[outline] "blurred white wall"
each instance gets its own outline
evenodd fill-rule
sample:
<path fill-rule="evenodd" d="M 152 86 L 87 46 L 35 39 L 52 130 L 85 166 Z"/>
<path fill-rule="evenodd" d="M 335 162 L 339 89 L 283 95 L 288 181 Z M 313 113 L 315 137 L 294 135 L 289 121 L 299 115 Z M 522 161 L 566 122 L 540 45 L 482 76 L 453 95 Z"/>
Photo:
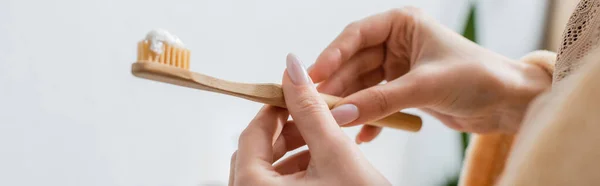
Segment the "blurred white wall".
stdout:
<path fill-rule="evenodd" d="M 545 15 L 550 4 L 548 0 L 504 0 L 500 1 L 496 0 L 480 0 L 477 8 L 479 9 L 478 16 L 476 23 L 478 25 L 479 43 L 483 46 L 513 59 L 517 59 L 534 50 L 542 47 L 545 29 Z"/>
<path fill-rule="evenodd" d="M 237 137 L 261 105 L 236 98 L 137 79 L 130 75 L 129 69 L 136 56 L 136 43 L 152 28 L 161 27 L 176 33 L 192 50 L 192 70 L 230 80 L 249 82 L 279 82 L 284 68 L 285 54 L 295 52 L 307 63 L 312 63 L 319 53 L 341 30 L 346 24 L 371 14 L 406 5 L 418 6 L 457 32 L 462 29 L 467 7 L 466 1 L 422 0 L 381 0 L 377 1 L 341 0 L 320 1 L 232 0 L 195 1 L 119 0 L 86 1 L 72 0 L 2 0 L 0 4 L 0 185 L 48 185 L 52 186 L 89 185 L 224 185 L 227 181 L 230 154 L 236 149 Z M 438 185 L 457 173 L 459 166 L 459 137 L 436 120 L 424 115 L 424 130 L 415 134 L 386 129 L 374 142 L 362 145 L 362 149 L 372 162 L 395 185 Z M 513 36 L 503 35 L 489 40 L 515 41 Z M 359 128 L 349 128 L 348 134 L 354 136 Z"/>

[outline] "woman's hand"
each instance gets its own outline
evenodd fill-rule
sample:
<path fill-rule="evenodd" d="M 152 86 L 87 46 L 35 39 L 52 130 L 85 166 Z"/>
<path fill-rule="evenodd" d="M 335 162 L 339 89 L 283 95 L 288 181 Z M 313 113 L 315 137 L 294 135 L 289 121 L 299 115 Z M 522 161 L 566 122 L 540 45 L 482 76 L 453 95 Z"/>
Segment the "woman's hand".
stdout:
<path fill-rule="evenodd" d="M 323 51 L 309 71 L 310 75 L 315 83 L 320 83 L 318 90 L 324 93 L 345 97 L 340 104 L 355 104 L 360 112 L 360 116 L 355 120 L 340 124 L 349 126 L 375 120 L 405 108 L 418 108 L 434 116 L 450 127 L 457 130 L 482 133 L 487 132 L 502 132 L 511 133 L 516 131 L 529 102 L 551 84 L 551 78 L 544 70 L 536 66 L 517 62 L 485 49 L 475 44 L 441 25 L 414 8 L 405 8 L 375 15 L 351 24 Z M 372 140 L 382 129 L 364 125 L 362 130 L 357 137 L 357 142 Z M 386 79 L 386 84 L 378 85 Z"/>
<path fill-rule="evenodd" d="M 263 108 L 240 136 L 238 150 L 232 155 L 230 178 L 230 185 L 259 185 L 263 186 L 276 185 L 390 185 L 388 181 L 369 163 L 360 151 L 356 144 L 345 135 L 336 122 L 336 120 L 346 120 L 357 117 L 358 113 L 344 107 L 330 111 L 325 103 L 320 97 L 308 75 L 298 60 L 294 56 L 289 55 L 283 81 L 283 89 L 288 109 L 294 121 L 287 121 L 289 112 L 284 109 L 268 106 Z M 308 149 L 276 163 L 286 152 L 293 150 L 306 144 Z"/>

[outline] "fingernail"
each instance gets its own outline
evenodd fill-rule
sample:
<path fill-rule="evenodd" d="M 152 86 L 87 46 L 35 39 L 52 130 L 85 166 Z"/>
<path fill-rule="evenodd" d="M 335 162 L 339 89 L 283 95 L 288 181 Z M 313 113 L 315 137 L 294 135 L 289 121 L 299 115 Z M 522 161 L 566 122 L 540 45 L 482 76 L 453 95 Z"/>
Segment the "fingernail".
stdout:
<path fill-rule="evenodd" d="M 345 125 L 355 120 L 359 117 L 359 112 L 358 107 L 352 104 L 343 104 L 345 105 L 338 106 L 331 110 L 331 112 L 334 118 L 339 125 Z"/>
<path fill-rule="evenodd" d="M 287 71 L 289 76 L 291 80 L 295 85 L 299 85 L 312 84 L 310 79 L 303 65 L 300 61 L 296 56 L 292 54 L 288 54 L 286 63 L 287 67 Z"/>
<path fill-rule="evenodd" d="M 357 137 L 355 140 L 355 143 L 358 145 L 362 144 L 364 142 L 362 141 Z"/>

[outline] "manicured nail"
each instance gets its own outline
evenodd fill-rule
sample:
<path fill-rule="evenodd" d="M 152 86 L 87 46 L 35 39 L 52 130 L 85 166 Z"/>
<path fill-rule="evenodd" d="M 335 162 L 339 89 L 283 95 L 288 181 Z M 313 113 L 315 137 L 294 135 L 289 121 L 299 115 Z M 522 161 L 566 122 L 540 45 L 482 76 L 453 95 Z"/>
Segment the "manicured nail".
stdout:
<path fill-rule="evenodd" d="M 331 112 L 334 118 L 339 125 L 345 125 L 355 120 L 359 117 L 359 112 L 358 107 L 352 104 L 345 104 L 337 107 L 331 110 Z"/>
<path fill-rule="evenodd" d="M 287 67 L 287 71 L 289 76 L 291 80 L 295 85 L 299 85 L 312 84 L 312 83 L 303 65 L 300 61 L 296 56 L 292 54 L 288 54 L 286 63 Z"/>

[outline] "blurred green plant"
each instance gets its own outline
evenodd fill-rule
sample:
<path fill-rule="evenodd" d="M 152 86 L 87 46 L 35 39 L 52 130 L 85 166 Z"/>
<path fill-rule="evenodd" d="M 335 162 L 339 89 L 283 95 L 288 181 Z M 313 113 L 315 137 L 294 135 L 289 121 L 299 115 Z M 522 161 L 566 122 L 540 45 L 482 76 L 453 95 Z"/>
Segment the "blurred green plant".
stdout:
<path fill-rule="evenodd" d="M 476 23 L 476 7 L 473 2 L 471 5 L 468 16 L 467 22 L 463 31 L 463 36 L 468 39 L 476 43 L 477 43 L 476 32 L 475 21 Z M 463 155 L 462 153 L 463 160 L 465 155 L 465 151 L 468 145 L 469 141 L 469 134 L 463 132 L 462 134 L 461 132 L 462 149 Z"/>
<path fill-rule="evenodd" d="M 475 24 L 476 20 L 476 8 L 475 3 L 471 3 L 470 6 L 466 24 L 465 25 L 462 35 L 466 38 L 476 43 L 477 43 L 476 32 L 476 28 Z M 469 133 L 462 132 L 460 133 L 461 149 L 461 166 L 463 162 L 465 157 L 465 153 L 469 143 Z M 449 186 L 458 186 L 458 182 L 460 177 L 460 172 L 459 170 L 459 174 L 449 179 L 448 180 L 444 185 Z"/>

